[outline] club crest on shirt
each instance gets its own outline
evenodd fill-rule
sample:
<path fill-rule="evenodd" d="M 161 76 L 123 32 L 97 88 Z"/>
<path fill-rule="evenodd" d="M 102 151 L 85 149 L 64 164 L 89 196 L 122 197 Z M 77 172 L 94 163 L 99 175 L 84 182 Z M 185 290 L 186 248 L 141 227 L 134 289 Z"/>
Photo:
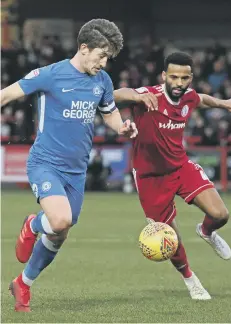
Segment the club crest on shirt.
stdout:
<path fill-rule="evenodd" d="M 188 105 L 186 105 L 182 108 L 181 115 L 182 117 L 186 117 L 189 111 L 189 109 Z"/>
<path fill-rule="evenodd" d="M 24 79 L 31 79 L 38 76 L 40 74 L 39 69 L 34 69 L 36 70 L 33 70 L 24 77 Z"/>
<path fill-rule="evenodd" d="M 96 85 L 93 89 L 93 94 L 96 96 L 100 96 L 102 94 L 103 90 L 100 86 Z"/>

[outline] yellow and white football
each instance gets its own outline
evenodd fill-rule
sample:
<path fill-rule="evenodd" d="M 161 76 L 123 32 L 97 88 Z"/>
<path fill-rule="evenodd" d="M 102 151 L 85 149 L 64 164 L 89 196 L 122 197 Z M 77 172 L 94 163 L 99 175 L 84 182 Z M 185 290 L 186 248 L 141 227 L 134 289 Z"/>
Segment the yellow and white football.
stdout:
<path fill-rule="evenodd" d="M 139 245 L 143 255 L 150 260 L 160 262 L 170 259 L 176 252 L 178 247 L 178 238 L 176 233 L 174 229 L 168 225 L 164 223 L 158 222 L 151 222 L 144 228 L 140 234 L 139 239 Z"/>

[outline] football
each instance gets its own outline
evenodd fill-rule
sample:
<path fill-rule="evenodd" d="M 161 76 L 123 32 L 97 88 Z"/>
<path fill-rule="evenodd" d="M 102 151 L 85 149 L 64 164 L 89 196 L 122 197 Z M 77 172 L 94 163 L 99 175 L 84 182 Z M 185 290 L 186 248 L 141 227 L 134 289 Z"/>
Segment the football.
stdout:
<path fill-rule="evenodd" d="M 158 222 L 151 222 L 144 228 L 140 234 L 139 239 L 139 245 L 143 255 L 148 259 L 153 261 L 160 262 L 167 260 L 172 257 L 175 253 L 178 247 L 178 240 L 177 235 L 174 229 L 168 225 L 164 223 Z"/>

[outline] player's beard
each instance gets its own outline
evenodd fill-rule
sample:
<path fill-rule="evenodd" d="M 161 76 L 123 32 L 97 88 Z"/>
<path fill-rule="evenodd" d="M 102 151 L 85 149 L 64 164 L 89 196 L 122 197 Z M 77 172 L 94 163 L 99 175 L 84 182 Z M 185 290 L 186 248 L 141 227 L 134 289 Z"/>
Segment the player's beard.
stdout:
<path fill-rule="evenodd" d="M 174 101 L 178 101 L 184 94 L 188 88 L 189 86 L 185 87 L 187 88 L 179 87 L 171 87 L 171 85 L 169 85 L 166 81 L 165 85 L 167 93 L 172 100 Z M 179 90 L 179 94 L 174 94 L 173 90 Z"/>

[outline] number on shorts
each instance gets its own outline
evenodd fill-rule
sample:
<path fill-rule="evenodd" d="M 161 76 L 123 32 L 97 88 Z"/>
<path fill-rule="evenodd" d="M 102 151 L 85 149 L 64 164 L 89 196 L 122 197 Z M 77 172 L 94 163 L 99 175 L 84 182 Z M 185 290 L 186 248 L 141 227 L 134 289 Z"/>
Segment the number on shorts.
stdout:
<path fill-rule="evenodd" d="M 208 176 L 206 174 L 202 168 L 200 171 L 201 176 L 203 180 L 209 180 Z"/>

